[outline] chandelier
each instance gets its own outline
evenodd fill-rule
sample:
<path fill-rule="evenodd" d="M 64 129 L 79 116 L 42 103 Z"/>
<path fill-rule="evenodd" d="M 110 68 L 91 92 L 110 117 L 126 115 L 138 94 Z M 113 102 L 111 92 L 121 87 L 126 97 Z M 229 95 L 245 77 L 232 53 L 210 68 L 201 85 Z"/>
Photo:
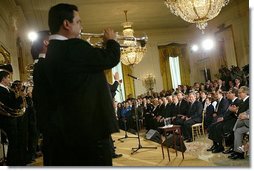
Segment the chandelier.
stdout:
<path fill-rule="evenodd" d="M 134 36 L 134 31 L 132 28 L 132 22 L 128 22 L 127 17 L 127 10 L 124 11 L 125 14 L 126 22 L 122 23 L 123 29 L 123 36 L 126 37 L 132 38 L 133 39 L 125 40 L 123 42 L 124 47 L 121 48 L 121 62 L 125 65 L 131 65 L 138 64 L 142 59 L 146 51 L 146 48 L 144 44 L 139 44 L 139 43 Z M 147 40 L 147 37 L 146 38 Z"/>
<path fill-rule="evenodd" d="M 196 27 L 197 27 L 202 30 L 202 34 L 207 26 L 207 21 L 208 21 L 214 18 L 220 13 L 221 9 L 229 3 L 229 0 L 165 0 L 166 5 L 174 15 L 179 16 L 184 20 L 191 23 L 196 23 Z"/>

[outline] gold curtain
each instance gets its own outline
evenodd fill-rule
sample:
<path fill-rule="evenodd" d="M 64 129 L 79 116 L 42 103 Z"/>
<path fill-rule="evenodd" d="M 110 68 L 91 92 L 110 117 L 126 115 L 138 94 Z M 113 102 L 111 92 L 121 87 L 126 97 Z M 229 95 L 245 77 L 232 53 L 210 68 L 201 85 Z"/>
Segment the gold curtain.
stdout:
<path fill-rule="evenodd" d="M 134 98 L 135 96 L 135 92 L 133 79 L 132 78 L 128 76 L 128 74 L 132 75 L 132 68 L 129 66 L 123 65 L 122 63 L 122 69 L 123 77 L 124 83 L 123 81 L 125 91 L 125 95 L 126 99 L 130 98 Z"/>
<path fill-rule="evenodd" d="M 160 68 L 163 81 L 163 88 L 164 90 L 168 90 L 172 89 L 172 81 L 170 71 L 169 61 L 169 57 L 179 57 L 180 73 L 181 77 L 181 81 L 182 85 L 189 85 L 190 81 L 190 72 L 189 57 L 187 53 L 187 46 L 188 45 L 184 44 L 171 43 L 171 44 L 160 46 L 158 47 L 159 51 L 160 63 Z"/>
<path fill-rule="evenodd" d="M 108 82 L 109 83 L 113 83 L 112 74 L 112 69 L 107 69 L 109 70 L 104 70 L 105 75 Z"/>

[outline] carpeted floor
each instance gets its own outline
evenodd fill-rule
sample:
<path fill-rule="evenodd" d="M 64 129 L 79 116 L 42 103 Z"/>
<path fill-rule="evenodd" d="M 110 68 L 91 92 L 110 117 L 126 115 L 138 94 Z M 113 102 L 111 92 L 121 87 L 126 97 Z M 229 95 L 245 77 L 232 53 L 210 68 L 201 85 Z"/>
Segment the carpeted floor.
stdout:
<path fill-rule="evenodd" d="M 142 147 L 136 152 L 132 154 L 132 148 L 137 148 L 139 144 L 137 138 L 126 138 L 121 141 L 117 140 L 125 136 L 124 130 L 119 133 L 112 134 L 113 139 L 115 140 L 116 152 L 124 155 L 121 158 L 113 159 L 113 166 L 124 166 L 128 167 L 133 166 L 146 166 L 183 167 L 235 167 L 247 168 L 250 167 L 250 161 L 249 157 L 245 157 L 245 159 L 241 160 L 234 160 L 228 159 L 227 155 L 222 153 L 218 153 L 214 154 L 205 150 L 211 146 L 211 141 L 206 138 L 197 138 L 197 140 L 189 143 L 185 143 L 187 149 L 184 154 L 184 159 L 182 159 L 182 155 L 179 151 L 177 157 L 174 149 L 169 149 L 170 153 L 170 162 L 168 159 L 167 154 L 166 147 L 164 147 L 165 158 L 163 160 L 161 147 L 158 143 L 145 139 L 145 132 L 141 130 L 140 137 L 140 144 Z M 34 166 L 42 166 L 42 158 L 38 158 L 35 162 L 30 165 Z M 127 132 L 128 137 L 136 137 L 136 135 Z M 151 149 L 145 147 L 157 147 L 157 149 Z"/>

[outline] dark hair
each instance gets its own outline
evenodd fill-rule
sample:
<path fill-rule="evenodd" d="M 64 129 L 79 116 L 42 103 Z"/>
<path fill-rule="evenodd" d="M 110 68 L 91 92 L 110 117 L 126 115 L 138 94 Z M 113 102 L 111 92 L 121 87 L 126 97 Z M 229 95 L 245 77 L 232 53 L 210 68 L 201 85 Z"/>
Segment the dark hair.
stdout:
<path fill-rule="evenodd" d="M 14 72 L 13 71 L 12 65 L 10 64 L 0 64 L 0 70 L 9 72 L 10 73 Z"/>
<path fill-rule="evenodd" d="M 9 74 L 9 72 L 5 71 L 0 71 L 0 83 L 3 79 L 3 78 L 7 77 Z"/>
<path fill-rule="evenodd" d="M 56 34 L 60 29 L 61 25 L 62 25 L 64 20 L 68 20 L 69 22 L 73 22 L 74 15 L 74 11 L 78 11 L 78 10 L 77 6 L 70 4 L 61 3 L 51 7 L 50 11 L 49 9 L 48 19 L 48 23 L 51 34 Z"/>
<path fill-rule="evenodd" d="M 238 89 L 236 88 L 231 88 L 230 90 L 229 88 L 229 93 L 230 91 L 233 95 L 234 93 L 237 98 L 238 94 Z"/>
<path fill-rule="evenodd" d="M 38 57 L 43 48 L 44 44 L 44 42 L 43 41 L 48 38 L 48 37 L 50 34 L 51 33 L 47 30 L 43 31 L 41 31 L 37 32 L 38 36 L 37 40 L 36 40 L 32 43 L 31 50 L 31 54 L 34 60 L 37 59 L 38 59 Z"/>

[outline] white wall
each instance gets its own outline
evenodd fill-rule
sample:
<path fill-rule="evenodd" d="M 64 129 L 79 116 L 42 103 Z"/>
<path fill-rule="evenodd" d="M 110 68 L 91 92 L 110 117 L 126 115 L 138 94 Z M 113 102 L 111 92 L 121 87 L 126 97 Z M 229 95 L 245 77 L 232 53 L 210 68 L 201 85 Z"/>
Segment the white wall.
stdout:
<path fill-rule="evenodd" d="M 163 88 L 162 77 L 161 78 L 159 59 L 158 45 L 165 45 L 171 43 L 185 43 L 188 45 L 190 61 L 190 76 L 191 86 L 195 81 L 204 82 L 204 75 L 202 71 L 205 67 L 210 69 L 211 73 L 212 80 L 216 79 L 215 74 L 217 74 L 220 67 L 220 56 L 218 56 L 219 52 L 217 47 L 211 51 L 205 54 L 206 59 L 201 59 L 203 58 L 201 54 L 194 53 L 190 51 L 190 47 L 193 43 L 197 43 L 201 42 L 204 38 L 209 37 L 215 38 L 215 32 L 219 31 L 218 26 L 225 24 L 225 27 L 232 25 L 232 37 L 227 36 L 229 35 L 228 30 L 221 33 L 225 39 L 225 49 L 226 57 L 228 61 L 228 67 L 232 64 L 236 64 L 241 67 L 249 63 L 249 9 L 247 0 L 243 0 L 232 8 L 226 10 L 226 12 L 218 16 L 214 19 L 208 22 L 208 26 L 205 30 L 205 34 L 202 34 L 200 30 L 196 28 L 194 24 L 188 28 L 174 29 L 154 30 L 150 30 L 140 31 L 140 33 L 145 32 L 148 36 L 147 52 L 144 57 L 142 61 L 134 67 L 133 75 L 137 76 L 137 77 L 142 79 L 145 75 L 151 73 L 155 75 L 156 79 L 156 83 L 154 91 L 160 92 Z M 136 96 L 147 92 L 141 81 L 135 81 L 135 88 Z M 139 31 L 135 30 L 135 33 L 140 36 Z"/>

